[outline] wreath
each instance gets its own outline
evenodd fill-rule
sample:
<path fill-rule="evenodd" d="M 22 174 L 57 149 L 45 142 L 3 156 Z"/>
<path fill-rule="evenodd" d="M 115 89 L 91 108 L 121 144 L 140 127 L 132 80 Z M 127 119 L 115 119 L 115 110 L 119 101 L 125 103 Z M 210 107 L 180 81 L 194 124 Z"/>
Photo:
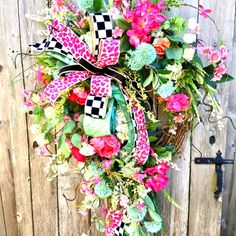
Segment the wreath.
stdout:
<path fill-rule="evenodd" d="M 84 194 L 85 198 L 78 207 L 81 214 L 85 214 L 92 209 L 92 217 L 98 230 L 104 232 L 107 236 L 122 235 L 149 235 L 162 229 L 162 221 L 155 193 L 166 189 L 168 182 L 167 172 L 171 168 L 177 168 L 173 161 L 193 123 L 194 118 L 202 120 L 197 107 L 206 99 L 214 111 L 220 108 L 215 96 L 218 83 L 229 81 L 233 78 L 226 74 L 227 70 L 225 63 L 229 50 L 222 42 L 215 48 L 205 45 L 204 41 L 199 39 L 201 28 L 195 18 L 185 19 L 179 16 L 166 17 L 164 13 L 174 7 L 185 5 L 178 0 L 141 0 L 137 1 L 119 0 L 110 1 L 102 0 L 86 0 L 72 1 L 54 0 L 48 5 L 49 13 L 41 21 L 47 26 L 44 40 L 29 46 L 29 50 L 36 53 L 35 57 L 36 63 L 33 70 L 35 85 L 33 90 L 24 91 L 25 102 L 24 109 L 32 115 L 34 122 L 30 129 L 34 135 L 34 146 L 38 156 L 49 158 L 47 175 L 50 180 L 59 175 L 58 166 L 72 165 L 73 173 L 81 173 L 82 179 L 78 180 L 80 192 Z M 212 11 L 200 5 L 198 10 L 201 16 L 207 18 Z M 204 67 L 201 61 L 202 56 L 208 61 L 208 66 Z M 166 191 L 167 198 L 171 199 Z"/>

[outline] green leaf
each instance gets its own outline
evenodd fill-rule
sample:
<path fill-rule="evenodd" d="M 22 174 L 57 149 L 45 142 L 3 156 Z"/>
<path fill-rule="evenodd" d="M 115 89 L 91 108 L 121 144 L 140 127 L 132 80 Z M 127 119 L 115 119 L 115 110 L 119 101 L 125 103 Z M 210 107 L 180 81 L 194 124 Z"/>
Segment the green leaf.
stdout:
<path fill-rule="evenodd" d="M 230 75 L 226 74 L 224 75 L 223 76 L 219 81 L 216 81 L 216 83 L 222 83 L 231 81 L 235 78 Z"/>
<path fill-rule="evenodd" d="M 95 0 L 93 6 L 95 11 L 97 12 L 104 8 L 104 1 L 102 0 Z"/>
<path fill-rule="evenodd" d="M 76 124 L 75 123 L 74 121 L 70 120 L 69 122 L 68 120 L 63 129 L 63 131 L 65 134 L 70 133 L 71 133 L 73 129 L 74 129 Z"/>
<path fill-rule="evenodd" d="M 151 199 L 147 194 L 145 198 L 144 197 L 144 201 L 145 205 L 149 208 L 147 209 L 150 209 L 154 211 L 155 211 L 155 206 Z"/>
<path fill-rule="evenodd" d="M 150 70 L 150 74 L 149 75 L 145 80 L 143 84 L 143 87 L 147 87 L 153 80 L 154 79 L 154 75 L 153 70 Z"/>
<path fill-rule="evenodd" d="M 95 223 L 97 231 L 101 232 L 105 232 L 105 226 L 103 222 L 103 221 L 98 219 L 98 220 L 95 221 Z"/>
<path fill-rule="evenodd" d="M 181 48 L 168 48 L 165 50 L 167 59 L 169 59 L 180 60 L 182 57 L 183 53 L 183 49 Z"/>
<path fill-rule="evenodd" d="M 69 157 L 71 153 L 71 149 L 70 148 L 66 142 L 63 142 L 61 146 L 58 150 L 58 154 L 60 154 L 64 155 L 65 158 Z"/>
<path fill-rule="evenodd" d="M 59 137 L 58 144 L 58 148 L 60 148 L 63 143 L 64 143 L 66 139 L 66 136 L 67 135 L 63 134 Z"/>
<path fill-rule="evenodd" d="M 131 27 L 131 23 L 127 22 L 123 17 L 120 17 L 115 20 L 116 25 L 120 27 L 121 29 L 126 30 L 130 29 Z"/>
<path fill-rule="evenodd" d="M 166 36 L 168 37 L 170 41 L 175 42 L 185 43 L 185 42 L 182 37 L 172 36 Z"/>
<path fill-rule="evenodd" d="M 77 134 L 73 134 L 71 138 L 71 141 L 73 145 L 80 149 L 82 145 L 81 139 L 81 135 L 76 133 Z"/>
<path fill-rule="evenodd" d="M 124 52 L 126 52 L 131 49 L 131 44 L 130 46 L 129 40 L 127 35 L 123 35 L 121 38 L 120 49 L 121 53 Z"/>
<path fill-rule="evenodd" d="M 152 144 L 152 142 L 155 142 L 159 139 L 157 137 L 153 136 L 149 136 L 149 140 Z"/>
<path fill-rule="evenodd" d="M 155 131 L 158 127 L 159 126 L 158 122 L 152 122 L 148 124 L 148 131 Z"/>
<path fill-rule="evenodd" d="M 159 81 L 159 77 L 155 74 L 154 78 L 152 82 L 152 86 L 154 90 L 156 90 L 160 84 Z"/>
<path fill-rule="evenodd" d="M 149 208 L 148 210 L 151 218 L 156 222 L 162 222 L 162 220 L 159 214 L 156 213 L 155 210 L 153 210 Z"/>

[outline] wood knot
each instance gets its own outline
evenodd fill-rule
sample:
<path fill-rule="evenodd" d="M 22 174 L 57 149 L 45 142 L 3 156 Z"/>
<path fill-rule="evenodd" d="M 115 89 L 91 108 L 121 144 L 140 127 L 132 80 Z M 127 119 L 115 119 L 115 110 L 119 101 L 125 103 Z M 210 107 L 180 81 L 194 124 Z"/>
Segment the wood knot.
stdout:
<path fill-rule="evenodd" d="M 3 66 L 1 64 L 0 67 L 0 73 L 3 69 Z"/>

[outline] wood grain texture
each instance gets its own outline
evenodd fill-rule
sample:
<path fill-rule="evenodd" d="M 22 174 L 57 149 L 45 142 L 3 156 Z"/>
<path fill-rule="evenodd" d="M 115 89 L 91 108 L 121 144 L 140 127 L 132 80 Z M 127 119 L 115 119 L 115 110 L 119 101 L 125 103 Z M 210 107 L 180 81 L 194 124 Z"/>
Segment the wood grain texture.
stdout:
<path fill-rule="evenodd" d="M 195 157 L 199 156 L 199 153 L 193 151 L 192 155 L 190 197 L 189 222 L 189 235 L 194 236 L 215 236 L 220 235 L 221 211 L 221 201 L 216 201 L 213 197 L 213 193 L 215 190 L 215 166 L 194 165 L 193 161 Z M 207 44 L 214 45 L 218 40 L 220 38 L 224 38 L 226 45 L 232 49 L 233 30 L 234 24 L 232 20 L 234 16 L 235 1 L 220 0 L 208 1 L 204 0 L 199 2 L 204 5 L 204 6 L 213 10 L 212 18 L 215 19 L 216 23 L 219 28 L 219 32 L 217 32 L 215 27 L 209 19 L 200 18 L 200 22 L 202 26 L 202 33 L 200 34 L 200 38 L 204 38 Z M 207 119 L 208 114 L 204 109 L 202 113 L 204 123 L 199 124 L 196 128 L 193 135 L 193 144 L 202 152 L 203 156 L 214 156 L 219 149 L 225 154 L 226 138 L 226 122 L 224 121 L 224 126 L 223 130 L 219 130 L 217 123 L 209 123 Z M 217 96 L 222 108 L 223 114 L 227 114 L 229 94 L 229 85 L 219 86 L 219 91 Z M 212 145 L 209 143 L 209 139 L 213 134 L 216 138 L 216 143 Z"/>
<path fill-rule="evenodd" d="M 235 214 L 236 210 L 236 155 L 236 132 L 231 123 L 228 120 L 227 127 L 227 144 L 225 158 L 231 159 L 235 160 L 235 165 L 225 165 L 224 182 L 224 194 L 223 198 L 222 217 L 222 223 L 221 236 L 235 236 L 236 234 Z M 230 97 L 228 109 L 228 116 L 232 118 L 232 120 L 236 125 L 236 94 L 235 92 L 236 80 L 233 80 L 230 85 Z M 236 79 L 236 67 L 233 65 L 236 65 L 236 26 L 235 28 L 236 22 L 236 13 L 235 15 L 234 24 L 234 28 L 233 53 L 233 58 L 231 64 L 231 73 Z"/>
<path fill-rule="evenodd" d="M 52 182 L 47 181 L 45 168 L 49 159 L 45 158 L 40 158 L 35 156 L 35 151 L 32 146 L 33 140 L 33 136 L 28 130 L 29 146 L 30 165 L 31 171 L 31 177 L 32 209 L 33 213 L 32 217 L 34 225 L 34 235 L 37 236 L 45 235 L 50 236 L 54 236 L 59 235 L 58 214 L 58 198 L 57 179 Z M 43 29 L 38 22 L 37 22 L 25 17 L 26 14 L 31 14 L 33 15 L 42 14 L 42 13 L 46 6 L 46 1 L 42 0 L 38 1 L 30 0 L 26 2 L 21 0 L 19 9 L 21 18 L 20 17 L 21 28 L 26 30 L 22 30 L 21 37 L 22 37 L 21 42 L 23 52 L 27 52 L 28 44 L 36 42 L 42 38 L 43 36 L 36 33 Z M 34 87 L 34 77 L 32 80 L 32 76 L 25 72 L 24 77 L 25 85 L 26 89 L 32 90 Z M 30 57 L 26 57 L 23 61 L 24 70 L 35 63 Z M 29 129 L 32 123 L 31 117 L 27 116 L 28 128 Z"/>
<path fill-rule="evenodd" d="M 18 109 L 21 107 L 23 100 L 21 95 L 23 87 L 22 79 L 19 83 L 13 83 L 12 78 L 21 71 L 21 63 L 19 63 L 17 69 L 14 69 L 14 58 L 17 53 L 20 52 L 20 28 L 18 14 L 18 1 L 14 0 L 11 0 L 7 2 L 1 1 L 0 5 L 1 13 L 1 63 L 3 66 L 1 81 L 1 90 L 3 102 L 2 110 L 1 114 L 4 116 L 3 121 L 4 126 L 1 130 L 1 145 L 5 145 L 1 149 L 1 155 L 3 167 L 4 179 L 1 178 L 1 184 L 3 208 L 5 213 L 5 218 L 7 234 L 12 236 L 21 235 L 32 235 L 32 228 L 31 205 L 30 186 L 28 180 L 29 176 L 28 153 L 28 147 L 26 131 L 27 129 L 25 115 Z M 8 16 L 13 16 L 15 20 L 13 20 Z"/>

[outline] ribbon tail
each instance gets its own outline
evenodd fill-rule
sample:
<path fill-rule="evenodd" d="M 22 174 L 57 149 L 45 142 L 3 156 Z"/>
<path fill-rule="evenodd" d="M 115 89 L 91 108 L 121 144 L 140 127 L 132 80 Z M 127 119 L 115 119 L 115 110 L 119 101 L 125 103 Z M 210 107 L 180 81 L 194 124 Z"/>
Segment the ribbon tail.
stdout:
<path fill-rule="evenodd" d="M 66 76 L 62 78 L 58 78 L 54 80 L 45 88 L 44 93 L 45 96 L 51 104 L 53 106 L 55 102 L 60 96 L 62 92 L 68 89 L 74 85 L 78 83 L 87 79 L 89 75 L 89 73 L 85 71 L 79 71 L 77 72 L 71 73 Z"/>
<path fill-rule="evenodd" d="M 91 53 L 87 44 L 82 41 L 70 28 L 62 24 L 57 20 L 55 20 L 52 25 L 48 23 L 48 28 L 51 33 L 55 39 L 61 43 L 73 56 L 78 62 L 81 58 L 83 58 L 91 62 L 95 62 L 95 59 Z"/>
<path fill-rule="evenodd" d="M 147 129 L 146 130 L 145 123 L 145 116 L 143 111 L 137 107 L 137 105 L 133 103 L 133 110 L 134 118 L 136 122 L 138 139 L 137 138 L 136 144 L 136 148 L 135 152 L 133 156 L 137 161 L 138 164 L 142 165 L 147 161 L 150 150 L 150 146 Z"/>

